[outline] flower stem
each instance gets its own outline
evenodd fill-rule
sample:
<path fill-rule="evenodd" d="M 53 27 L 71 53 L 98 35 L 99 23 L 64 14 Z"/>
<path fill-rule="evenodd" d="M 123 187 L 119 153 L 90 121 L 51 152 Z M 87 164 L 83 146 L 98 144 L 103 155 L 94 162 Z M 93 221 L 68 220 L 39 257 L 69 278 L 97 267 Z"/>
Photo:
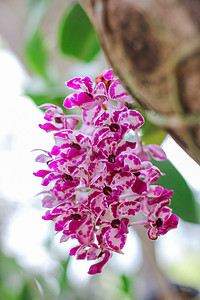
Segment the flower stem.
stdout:
<path fill-rule="evenodd" d="M 131 223 L 130 222 L 130 226 L 144 225 L 147 225 L 149 223 L 146 221 L 136 221 Z"/>

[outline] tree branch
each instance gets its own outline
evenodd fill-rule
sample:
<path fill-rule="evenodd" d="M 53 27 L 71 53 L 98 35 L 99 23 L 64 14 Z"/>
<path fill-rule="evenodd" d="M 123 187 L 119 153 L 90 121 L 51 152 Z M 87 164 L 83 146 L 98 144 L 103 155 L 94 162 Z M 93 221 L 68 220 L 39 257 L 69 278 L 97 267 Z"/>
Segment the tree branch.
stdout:
<path fill-rule="evenodd" d="M 195 0 L 186 0 L 182 1 L 170 0 L 165 1 L 159 0 L 80 0 L 81 3 L 90 17 L 97 31 L 104 52 L 109 62 L 139 106 L 151 116 L 151 121 L 166 130 L 183 149 L 200 165 L 200 43 L 200 38 L 199 34 L 200 26 L 200 2 Z"/>

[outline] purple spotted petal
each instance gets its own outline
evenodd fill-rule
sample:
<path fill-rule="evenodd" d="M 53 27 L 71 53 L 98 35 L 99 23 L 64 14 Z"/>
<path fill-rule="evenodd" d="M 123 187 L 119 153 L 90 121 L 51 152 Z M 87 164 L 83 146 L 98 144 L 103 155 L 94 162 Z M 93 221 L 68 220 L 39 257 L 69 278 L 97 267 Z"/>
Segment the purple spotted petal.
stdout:
<path fill-rule="evenodd" d="M 111 80 L 114 80 L 114 73 L 112 69 L 109 70 L 103 75 L 104 79 L 109 80 L 107 81 Z"/>
<path fill-rule="evenodd" d="M 76 126 L 79 122 L 79 120 L 67 118 L 67 120 L 65 117 L 64 122 L 64 127 L 65 129 L 69 129 L 74 130 Z"/>
<path fill-rule="evenodd" d="M 83 246 L 78 245 L 80 246 L 78 246 L 74 247 L 70 250 L 69 255 L 72 256 L 76 255 L 78 250 Z"/>
<path fill-rule="evenodd" d="M 84 109 L 83 112 L 83 120 L 85 124 L 89 126 L 90 125 L 95 122 L 95 120 L 99 115 L 101 111 L 101 105 L 98 105 L 93 108 L 88 110 Z"/>
<path fill-rule="evenodd" d="M 98 144 L 98 148 L 107 156 L 113 154 L 116 156 L 120 155 L 121 153 L 126 151 L 130 151 L 134 149 L 136 145 L 136 143 L 127 141 L 122 141 L 116 140 L 112 138 L 108 138 L 110 139 L 105 139 L 99 142 Z"/>
<path fill-rule="evenodd" d="M 37 156 L 35 161 L 38 162 L 42 163 L 46 163 L 50 161 L 52 158 L 51 154 L 47 152 L 45 152 L 49 155 L 41 154 Z"/>
<path fill-rule="evenodd" d="M 103 189 L 105 186 L 104 178 L 102 176 L 98 178 L 95 182 L 90 185 L 90 187 L 94 189 L 103 190 Z"/>
<path fill-rule="evenodd" d="M 94 239 L 93 222 L 93 218 L 89 218 L 84 224 L 84 227 L 83 225 L 77 234 L 77 237 L 78 241 L 82 244 L 87 244 L 91 243 Z"/>
<path fill-rule="evenodd" d="M 123 154 L 124 164 L 124 168 L 127 170 L 131 170 L 129 171 L 135 172 L 139 171 L 141 169 L 142 163 L 140 159 L 136 155 L 130 154 L 125 154 L 124 156 Z"/>
<path fill-rule="evenodd" d="M 163 202 L 163 207 L 159 207 L 158 209 L 158 206 L 156 207 L 155 212 L 154 214 L 156 218 L 168 219 L 168 218 L 171 213 L 172 209 L 167 206 L 167 205 L 171 204 L 168 202 L 167 201 L 165 205 Z"/>
<path fill-rule="evenodd" d="M 118 214 L 121 216 L 127 215 L 132 216 L 134 216 L 140 209 L 140 203 L 135 201 L 127 201 L 123 203 L 119 206 L 118 210 Z"/>
<path fill-rule="evenodd" d="M 177 216 L 175 214 L 171 214 L 169 218 L 164 222 L 163 226 L 159 227 L 158 228 L 158 233 L 162 235 L 167 233 L 169 230 L 177 228 L 179 220 Z"/>
<path fill-rule="evenodd" d="M 150 208 L 148 204 L 148 197 L 142 197 L 137 200 L 140 200 L 140 204 L 141 210 L 142 211 L 145 216 L 146 214 L 146 216 L 150 214 Z"/>
<path fill-rule="evenodd" d="M 104 266 L 112 256 L 112 253 L 110 251 L 106 250 L 106 252 L 105 250 L 101 257 L 102 259 L 101 261 L 93 265 L 89 268 L 88 274 L 92 274 L 90 275 L 100 273 L 102 272 L 102 269 Z"/>
<path fill-rule="evenodd" d="M 128 151 L 130 152 L 135 148 L 136 144 L 135 142 L 123 141 L 119 142 L 118 141 L 118 146 L 116 151 L 116 155 L 118 155 L 122 153 L 123 152 Z"/>
<path fill-rule="evenodd" d="M 119 80 L 114 80 L 110 86 L 109 89 L 109 95 L 111 99 L 117 100 L 121 100 L 125 102 L 129 103 L 133 102 L 133 98 L 129 95 L 123 86 L 120 82 Z"/>
<path fill-rule="evenodd" d="M 86 77 L 82 78 L 76 78 L 72 79 L 67 82 L 66 81 L 66 85 L 68 88 L 80 91 L 89 92 L 87 93 L 92 93 L 94 86 L 94 82 L 92 82 L 92 81 L 89 77 Z"/>
<path fill-rule="evenodd" d="M 134 175 L 130 172 L 125 172 L 123 171 L 115 175 L 112 181 L 112 186 L 119 186 L 125 193 L 125 190 L 130 188 L 134 183 L 136 179 Z"/>
<path fill-rule="evenodd" d="M 151 185 L 150 187 L 149 185 L 148 192 L 148 196 L 151 197 L 157 197 L 161 196 L 161 195 L 163 192 L 164 188 L 158 185 Z"/>
<path fill-rule="evenodd" d="M 84 245 L 83 248 L 81 247 L 80 246 L 76 254 L 77 255 L 76 258 L 79 259 L 85 259 L 86 258 L 87 250 L 84 249 Z"/>
<path fill-rule="evenodd" d="M 149 199 L 148 204 L 151 205 L 156 203 L 160 203 L 167 200 L 172 197 L 173 194 L 173 190 L 164 189 L 163 187 L 162 193 L 157 197 L 158 196 L 151 198 L 153 199 Z"/>
<path fill-rule="evenodd" d="M 108 100 L 108 95 L 107 91 L 106 86 L 103 82 L 99 82 L 101 83 L 98 83 L 93 93 L 93 95 L 96 99 L 98 97 L 102 104 L 105 100 Z"/>
<path fill-rule="evenodd" d="M 49 194 L 45 196 L 42 201 L 42 206 L 46 208 L 53 208 L 56 204 L 57 206 L 58 202 L 56 198 L 53 194 Z"/>
<path fill-rule="evenodd" d="M 84 109 L 91 109 L 95 107 L 95 106 L 99 104 L 99 103 L 98 99 L 96 99 L 90 94 L 84 93 L 86 92 L 82 92 L 78 95 L 77 106 L 78 106 Z"/>
<path fill-rule="evenodd" d="M 55 220 L 57 217 L 57 215 L 52 215 L 50 210 L 48 210 L 48 212 L 47 210 L 45 214 L 42 218 L 42 219 L 47 220 Z"/>
<path fill-rule="evenodd" d="M 101 248 L 100 250 L 97 245 L 93 243 L 92 242 L 91 246 L 87 251 L 87 260 L 92 260 L 97 259 L 101 252 Z"/>
<path fill-rule="evenodd" d="M 122 85 L 119 80 L 114 80 L 114 81 L 110 86 L 109 90 L 109 94 L 111 99 L 115 99 L 115 100 L 123 97 L 127 95 L 127 93 L 123 86 Z"/>
<path fill-rule="evenodd" d="M 90 209 L 92 213 L 96 216 L 98 216 L 103 210 L 107 209 L 107 205 L 104 199 L 105 198 L 102 192 L 100 191 L 95 190 L 91 190 L 88 195 L 88 200 L 90 204 Z"/>
<path fill-rule="evenodd" d="M 147 232 L 149 239 L 154 240 L 156 240 L 158 236 L 158 229 L 156 227 L 152 227 L 150 228 L 149 228 Z"/>
<path fill-rule="evenodd" d="M 44 178 L 45 177 L 52 172 L 48 170 L 40 170 L 37 172 L 32 173 L 35 175 L 35 176 Z"/>
<path fill-rule="evenodd" d="M 125 218 L 121 218 L 120 223 L 120 227 L 119 225 L 118 231 L 115 237 L 116 238 L 121 238 L 122 235 L 127 234 L 128 234 L 129 230 L 128 232 L 128 226 L 130 222 L 129 223 L 129 219 L 124 217 Z"/>
<path fill-rule="evenodd" d="M 76 93 L 71 95 L 70 95 L 64 100 L 63 105 L 65 107 L 69 109 L 73 108 L 73 107 L 78 105 L 78 94 Z"/>
<path fill-rule="evenodd" d="M 51 103 L 46 103 L 39 106 L 39 107 L 43 109 L 51 109 L 51 111 L 55 110 L 59 112 L 60 113 L 62 113 L 63 112 L 61 108 Z"/>
<path fill-rule="evenodd" d="M 151 145 L 144 146 L 145 150 L 149 151 L 154 159 L 159 161 L 166 160 L 167 158 L 165 153 L 161 147 L 157 145 L 149 144 Z"/>
<path fill-rule="evenodd" d="M 99 224 L 102 225 L 97 231 L 96 235 L 97 241 L 99 245 L 104 244 L 105 240 L 105 234 L 108 229 L 109 231 L 110 225 L 107 224 L 102 222 L 102 223 Z"/>
<path fill-rule="evenodd" d="M 138 112 L 134 110 L 130 110 L 127 112 L 123 112 L 119 117 L 119 122 L 121 122 L 125 125 L 129 127 L 130 129 L 135 130 L 142 126 L 144 124 L 144 120 L 141 114 Z"/>
<path fill-rule="evenodd" d="M 116 238 L 117 234 L 118 234 L 118 230 L 117 228 L 113 228 L 111 227 L 110 229 L 106 231 L 105 236 L 106 242 L 109 248 L 110 248 L 115 251 L 119 251 L 124 247 L 126 240 L 126 235 L 121 235 L 120 237 Z"/>
<path fill-rule="evenodd" d="M 69 223 L 70 219 L 71 218 L 63 216 L 55 222 L 55 231 L 59 231 L 58 232 L 62 231 L 65 227 L 68 221 Z"/>
<path fill-rule="evenodd" d="M 98 144 L 98 143 L 104 139 L 109 139 L 111 138 L 116 140 L 123 139 L 123 138 L 125 134 L 128 129 L 124 126 L 119 126 L 119 130 L 115 132 L 114 133 L 111 129 L 110 131 L 110 127 L 106 127 L 101 127 L 97 129 L 94 133 L 94 140 L 93 144 L 94 146 Z"/>
<path fill-rule="evenodd" d="M 39 123 L 39 127 L 47 132 L 56 131 L 63 129 L 58 127 L 57 127 L 50 123 L 45 123 L 44 125 L 40 124 Z M 63 128 L 63 125 L 62 126 Z"/>
<path fill-rule="evenodd" d="M 137 177 L 133 186 L 132 185 L 132 190 L 133 192 L 138 194 L 142 194 L 142 193 L 147 191 L 147 187 L 146 183 L 139 178 Z"/>
<path fill-rule="evenodd" d="M 48 121 L 54 121 L 56 117 L 62 117 L 63 115 L 63 110 L 59 107 L 55 105 L 49 103 L 45 103 L 47 104 L 44 104 L 40 106 L 39 107 L 43 109 L 48 109 L 45 112 L 45 114 L 44 119 Z"/>
<path fill-rule="evenodd" d="M 121 110 L 115 110 L 112 114 L 112 122 L 114 123 L 118 123 L 122 124 L 123 123 L 123 119 L 125 119 L 125 117 L 128 117 L 128 109 L 129 108 L 125 107 Z"/>
<path fill-rule="evenodd" d="M 109 124 L 110 123 L 110 119 L 112 116 L 112 112 L 106 111 L 102 113 L 95 122 L 95 126 L 99 127 L 105 125 Z"/>

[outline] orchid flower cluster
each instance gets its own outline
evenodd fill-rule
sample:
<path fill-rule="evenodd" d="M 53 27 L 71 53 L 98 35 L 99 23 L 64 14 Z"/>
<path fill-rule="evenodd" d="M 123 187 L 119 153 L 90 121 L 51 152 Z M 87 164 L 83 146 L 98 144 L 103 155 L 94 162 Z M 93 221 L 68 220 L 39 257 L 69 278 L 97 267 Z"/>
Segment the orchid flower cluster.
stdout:
<path fill-rule="evenodd" d="M 64 115 L 62 109 L 52 104 L 46 104 L 39 107 L 46 109 L 44 119 L 49 122 L 39 126 L 47 132 L 54 131 L 55 144 L 51 151 L 45 151 L 36 158 L 37 162 L 45 163 L 46 168 L 33 174 L 42 178 L 42 186 L 49 186 L 49 190 L 42 192 L 43 196 L 42 205 L 48 209 L 43 219 L 55 221 L 55 231 L 62 233 L 60 242 L 66 242 L 69 238 L 77 240 L 77 246 L 70 250 L 70 255 L 76 255 L 76 259 L 98 260 L 89 269 L 89 274 L 101 273 L 103 267 L 112 256 L 113 252 L 122 253 L 130 227 L 139 226 L 144 226 L 147 230 L 148 237 L 152 240 L 156 240 L 159 235 L 163 235 L 178 225 L 178 217 L 172 213 L 169 207 L 173 191 L 154 184 L 158 178 L 164 174 L 150 162 L 150 153 L 155 160 L 165 160 L 166 156 L 163 150 L 157 145 L 143 145 L 140 136 L 140 128 L 144 122 L 142 115 L 137 111 L 126 108 L 134 101 L 124 88 L 111 69 L 99 75 L 94 83 L 89 77 L 71 79 L 66 83 L 67 87 L 76 91 L 64 100 L 63 106 L 68 109 L 79 107 L 82 111 L 82 115 Z M 76 129 L 78 124 L 80 129 Z"/>

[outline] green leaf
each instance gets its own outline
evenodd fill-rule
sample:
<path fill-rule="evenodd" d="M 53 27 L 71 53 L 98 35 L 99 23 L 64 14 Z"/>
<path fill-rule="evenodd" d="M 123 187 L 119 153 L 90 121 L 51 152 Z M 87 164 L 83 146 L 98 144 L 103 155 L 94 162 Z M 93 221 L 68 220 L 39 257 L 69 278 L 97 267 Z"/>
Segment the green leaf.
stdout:
<path fill-rule="evenodd" d="M 25 59 L 29 68 L 31 72 L 35 73 L 45 78 L 49 81 L 51 81 L 53 76 L 52 67 L 49 58 L 48 48 L 45 41 L 44 36 L 41 31 L 40 28 L 41 23 L 47 12 L 52 0 L 26 0 L 27 8 L 27 13 L 26 36 L 25 40 L 24 49 Z"/>
<path fill-rule="evenodd" d="M 128 294 L 130 290 L 130 282 L 129 278 L 125 275 L 123 275 L 125 274 L 121 275 L 122 291 L 123 290 L 125 294 Z"/>
<path fill-rule="evenodd" d="M 152 163 L 158 167 L 162 172 L 166 174 L 165 176 L 161 176 L 159 180 L 156 183 L 168 189 L 174 190 L 174 194 L 172 197 L 171 208 L 173 209 L 173 213 L 177 214 L 181 218 L 185 221 L 196 223 L 200 223 L 200 206 L 196 200 L 191 190 L 186 182 L 182 176 L 172 164 L 169 160 L 163 161 L 156 161 L 152 159 Z"/>
<path fill-rule="evenodd" d="M 61 22 L 59 30 L 59 43 L 61 51 L 64 55 L 68 55 L 85 62 L 91 62 L 100 50 L 100 46 L 97 35 L 87 15 L 84 11 L 80 4 L 76 4 L 68 10 L 65 14 Z"/>
<path fill-rule="evenodd" d="M 32 296 L 29 285 L 28 284 L 24 284 L 24 285 L 21 295 L 21 299 L 24 300 L 34 300 L 34 298 Z"/>
<path fill-rule="evenodd" d="M 155 125 L 151 123 L 148 119 L 145 118 L 145 122 L 143 126 L 142 127 L 142 133 L 143 131 L 142 140 L 145 144 L 156 144 L 160 145 L 162 143 L 166 136 L 166 132 L 161 129 Z"/>
<path fill-rule="evenodd" d="M 25 56 L 27 63 L 32 70 L 36 73 L 45 78 L 50 80 L 50 72 L 49 55 L 44 39 L 43 34 L 38 31 L 36 31 L 33 36 L 30 36 L 26 43 L 25 48 Z"/>
<path fill-rule="evenodd" d="M 61 294 L 64 290 L 72 289 L 71 288 L 70 283 L 69 283 L 67 275 L 67 269 L 69 265 L 70 259 L 71 257 L 69 256 L 65 259 L 67 260 L 61 260 L 62 268 L 61 273 L 60 271 L 59 284 Z"/>

